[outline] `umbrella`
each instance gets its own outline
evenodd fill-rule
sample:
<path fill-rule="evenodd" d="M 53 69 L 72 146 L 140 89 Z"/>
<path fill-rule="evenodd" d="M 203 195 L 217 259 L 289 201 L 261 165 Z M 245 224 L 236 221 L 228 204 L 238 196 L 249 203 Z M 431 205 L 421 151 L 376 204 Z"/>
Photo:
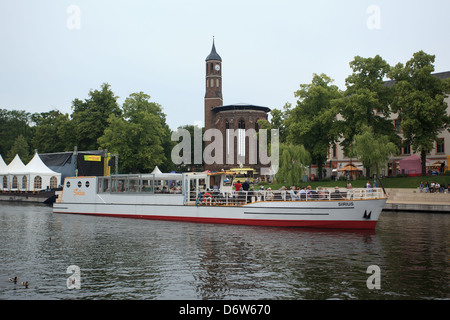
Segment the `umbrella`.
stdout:
<path fill-rule="evenodd" d="M 338 170 L 341 171 L 362 171 L 362 170 L 357 168 L 354 164 L 348 164 L 343 168 Z"/>

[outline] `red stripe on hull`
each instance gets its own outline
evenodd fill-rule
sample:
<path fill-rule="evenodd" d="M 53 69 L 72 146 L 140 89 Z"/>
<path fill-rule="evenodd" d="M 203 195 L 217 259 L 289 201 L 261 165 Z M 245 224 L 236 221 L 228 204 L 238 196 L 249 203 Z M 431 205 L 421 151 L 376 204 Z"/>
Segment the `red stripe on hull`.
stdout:
<path fill-rule="evenodd" d="M 220 224 L 245 225 L 252 226 L 281 227 L 296 227 L 311 228 L 334 229 L 355 229 L 372 230 L 376 228 L 377 221 L 357 221 L 335 220 L 276 220 L 254 219 L 238 219 L 216 218 L 192 217 L 170 216 L 159 216 L 151 215 L 151 216 L 120 214 L 83 213 L 67 212 L 54 212 L 57 213 L 62 213 L 75 214 L 90 215 L 111 217 L 156 220 L 172 221 L 191 222 L 201 223 Z"/>

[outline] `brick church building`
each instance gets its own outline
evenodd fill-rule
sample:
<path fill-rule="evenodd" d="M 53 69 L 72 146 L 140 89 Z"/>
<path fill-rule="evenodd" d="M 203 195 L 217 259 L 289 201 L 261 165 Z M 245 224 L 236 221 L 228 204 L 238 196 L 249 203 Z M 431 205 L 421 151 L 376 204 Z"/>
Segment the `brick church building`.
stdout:
<path fill-rule="evenodd" d="M 222 82 L 222 59 L 216 51 L 214 40 L 210 54 L 206 58 L 206 84 L 204 119 L 205 133 L 209 129 L 216 129 L 221 132 L 223 140 L 223 150 L 220 163 L 205 164 L 205 170 L 216 171 L 227 170 L 242 167 L 254 169 L 256 174 L 259 174 L 262 167 L 258 155 L 256 163 L 249 158 L 249 138 L 245 136 L 249 129 L 259 130 L 257 121 L 261 119 L 268 120 L 268 114 L 271 110 L 267 107 L 245 104 L 223 105 Z M 233 161 L 226 157 L 233 151 Z M 208 145 L 207 141 L 204 145 Z"/>

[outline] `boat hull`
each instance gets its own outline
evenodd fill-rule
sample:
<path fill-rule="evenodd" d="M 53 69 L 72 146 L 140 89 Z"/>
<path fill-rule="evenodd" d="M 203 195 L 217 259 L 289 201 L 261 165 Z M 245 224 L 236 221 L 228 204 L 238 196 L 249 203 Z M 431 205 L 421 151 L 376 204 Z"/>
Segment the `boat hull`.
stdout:
<path fill-rule="evenodd" d="M 303 201 L 281 202 L 261 202 L 240 206 L 206 206 L 184 205 L 168 205 L 116 203 L 55 203 L 53 211 L 57 213 L 78 214 L 128 218 L 207 223 L 244 225 L 274 227 L 322 228 L 339 229 L 365 229 L 370 230 L 375 229 L 377 221 L 387 199 L 375 199 L 373 200 L 339 201 Z"/>

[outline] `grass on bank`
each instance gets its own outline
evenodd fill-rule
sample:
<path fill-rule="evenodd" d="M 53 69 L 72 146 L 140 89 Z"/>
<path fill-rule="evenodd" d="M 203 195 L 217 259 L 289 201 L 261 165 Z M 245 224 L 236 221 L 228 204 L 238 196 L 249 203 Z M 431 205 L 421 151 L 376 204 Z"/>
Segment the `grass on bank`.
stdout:
<path fill-rule="evenodd" d="M 440 176 L 435 176 L 403 177 L 388 177 L 382 178 L 381 182 L 384 188 L 418 188 L 421 182 L 429 182 L 427 183 L 435 182 L 439 182 L 440 185 L 444 184 L 446 188 L 450 183 L 450 176 L 446 175 L 438 175 Z M 325 180 L 321 181 L 317 181 L 299 182 L 295 187 L 309 186 L 313 189 L 316 189 L 317 187 L 332 188 L 336 187 L 345 188 L 347 184 L 347 181 L 338 181 Z M 362 178 L 360 179 L 350 181 L 353 188 L 364 188 L 368 180 L 373 187 L 374 181 L 373 179 Z M 262 182 L 260 185 L 265 185 L 265 188 L 270 187 L 275 190 L 282 188 L 283 184 L 276 183 L 272 184 Z M 381 186 L 377 178 L 378 187 L 382 187 Z M 289 189 L 291 186 L 283 185 Z"/>

